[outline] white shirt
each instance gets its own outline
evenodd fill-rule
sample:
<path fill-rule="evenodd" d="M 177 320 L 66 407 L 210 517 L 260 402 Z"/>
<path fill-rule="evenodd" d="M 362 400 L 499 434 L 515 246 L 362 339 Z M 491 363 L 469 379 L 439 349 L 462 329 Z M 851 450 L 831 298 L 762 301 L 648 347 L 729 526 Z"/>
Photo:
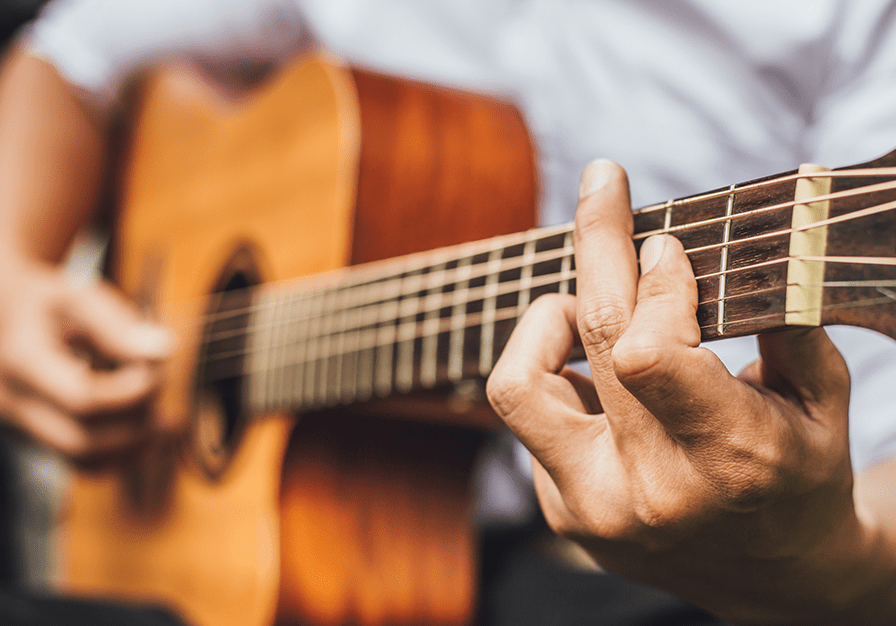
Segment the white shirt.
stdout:
<path fill-rule="evenodd" d="M 31 49 L 53 61 L 62 73 L 102 107 L 115 102 L 124 79 L 141 66 L 167 56 L 190 55 L 213 66 L 248 60 L 284 60 L 314 41 L 351 63 L 446 84 L 495 92 L 516 99 L 537 142 L 542 180 L 542 221 L 547 224 L 571 221 L 575 207 L 578 176 L 585 164 L 597 157 L 609 157 L 628 168 L 635 207 L 792 169 L 806 161 L 834 167 L 871 159 L 896 147 L 896 3 L 882 0 L 755 0 L 749 3 L 686 0 L 302 0 L 58 0 L 31 29 Z M 857 471 L 896 452 L 896 343 L 867 330 L 836 328 L 829 331 L 847 359 L 852 374 L 851 435 L 853 463 Z M 746 339 L 711 344 L 734 372 L 756 357 L 755 341 Z"/>

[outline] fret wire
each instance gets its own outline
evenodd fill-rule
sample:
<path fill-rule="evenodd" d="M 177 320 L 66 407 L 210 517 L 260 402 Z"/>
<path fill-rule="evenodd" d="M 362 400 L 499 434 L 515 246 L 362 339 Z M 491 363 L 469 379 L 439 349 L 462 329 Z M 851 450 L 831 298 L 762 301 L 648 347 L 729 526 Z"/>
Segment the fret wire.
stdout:
<path fill-rule="evenodd" d="M 564 235 L 564 241 L 562 249 L 564 253 L 561 257 L 560 284 L 558 291 L 561 294 L 568 294 L 570 291 L 570 280 L 572 276 L 572 262 L 574 253 L 573 242 L 573 233 L 570 231 Z"/>
<path fill-rule="evenodd" d="M 731 193 L 728 197 L 726 212 L 727 221 L 725 221 L 723 233 L 723 246 L 721 250 L 720 257 L 719 298 L 717 312 L 717 331 L 719 335 L 724 335 L 725 311 L 725 297 L 727 293 L 727 278 L 728 262 L 729 244 L 731 228 L 731 217 L 734 211 L 735 196 L 734 189 L 734 184 L 731 188 Z"/>
<path fill-rule="evenodd" d="M 413 273 L 406 277 L 401 290 L 403 295 L 399 302 L 399 310 L 397 326 L 397 358 L 395 370 L 395 387 L 400 392 L 405 392 L 411 389 L 413 385 L 413 365 L 414 339 L 417 333 L 417 315 L 420 310 L 420 304 L 421 300 L 418 295 L 407 296 L 403 294 L 417 294 L 422 290 L 423 282 L 423 276 L 418 273 Z"/>
<path fill-rule="evenodd" d="M 499 289 L 499 275 L 503 253 L 507 248 L 496 248 L 490 252 L 487 268 L 489 270 L 484 288 L 482 317 L 484 321 L 481 328 L 480 339 L 479 371 L 482 376 L 486 375 L 490 372 L 493 365 L 494 353 L 494 329 L 496 310 L 496 305 Z"/>
<path fill-rule="evenodd" d="M 397 292 L 392 299 L 385 302 L 381 305 L 378 320 L 378 343 L 375 360 L 376 364 L 376 372 L 374 384 L 374 390 L 376 394 L 382 397 L 388 396 L 392 391 L 393 382 L 392 375 L 394 356 L 393 346 L 397 332 L 396 324 L 398 319 L 399 305 L 399 299 L 401 292 L 400 280 L 397 286 Z"/>
<path fill-rule="evenodd" d="M 282 293 L 274 299 L 272 310 L 272 321 L 271 344 L 274 348 L 269 351 L 270 363 L 270 373 L 268 377 L 268 401 L 270 407 L 280 403 L 279 395 L 284 386 L 282 361 L 285 361 L 285 342 L 283 336 L 286 324 L 283 313 L 284 299 Z"/>
<path fill-rule="evenodd" d="M 306 353 L 308 356 L 305 361 L 305 374 L 304 395 L 302 404 L 306 406 L 313 406 L 315 402 L 315 397 L 316 381 L 319 369 L 319 361 L 317 357 L 318 349 L 318 342 L 309 340 L 306 344 Z M 325 290 L 319 290 L 314 294 L 309 305 L 309 309 L 313 312 L 323 310 L 324 306 Z M 308 317 L 309 337 L 313 337 L 319 334 L 319 327 L 321 323 L 320 315 L 313 315 Z"/>
<path fill-rule="evenodd" d="M 320 315 L 322 322 L 322 327 L 320 335 L 323 345 L 321 354 L 328 355 L 320 360 L 320 367 L 318 383 L 316 391 L 318 397 L 316 404 L 326 403 L 329 388 L 330 372 L 331 367 L 329 352 L 330 354 L 330 345 L 333 335 L 335 305 L 338 295 L 339 286 L 335 286 L 327 291 L 324 300 L 324 314 Z"/>
<path fill-rule="evenodd" d="M 359 348 L 359 362 L 357 380 L 357 399 L 366 400 L 372 397 L 374 392 L 375 352 L 374 348 L 370 347 L 363 349 Z M 361 345 L 362 334 L 365 328 L 375 328 L 378 317 L 375 312 L 368 309 L 356 309 L 356 316 L 361 322 L 356 330 L 357 334 L 357 344 Z M 368 285 L 365 289 L 372 290 L 376 288 Z"/>
<path fill-rule="evenodd" d="M 347 339 L 347 332 L 334 332 L 336 339 L 337 353 L 335 363 L 334 373 L 328 377 L 328 381 L 326 399 L 333 398 L 338 401 L 342 396 L 342 389 L 343 385 L 345 344 Z M 336 301 L 336 314 L 332 317 L 339 320 L 339 328 L 345 327 L 350 309 L 344 306 L 341 300 L 345 298 L 346 289 L 337 290 Z"/>
<path fill-rule="evenodd" d="M 664 211 L 664 219 L 663 232 L 668 233 L 670 229 L 671 225 L 673 209 L 675 205 L 675 200 L 668 200 L 663 207 Z"/>
<path fill-rule="evenodd" d="M 519 283 L 518 308 L 520 317 L 528 306 L 531 295 L 531 287 L 536 244 L 536 240 L 532 239 L 525 243 L 522 259 L 522 265 Z"/>
<path fill-rule="evenodd" d="M 305 378 L 304 366 L 303 362 L 307 348 L 306 338 L 308 334 L 307 330 L 310 320 L 305 316 L 299 316 L 300 299 L 294 294 L 290 301 L 288 313 L 290 319 L 299 319 L 296 323 L 291 324 L 292 330 L 291 339 L 292 353 L 299 356 L 296 361 L 290 369 L 288 374 L 289 386 L 289 402 L 292 404 L 301 403 Z"/>
<path fill-rule="evenodd" d="M 272 306 L 269 302 L 270 295 L 266 294 L 257 294 L 265 305 L 254 308 L 247 326 L 247 344 L 244 351 L 239 351 L 240 354 L 247 353 L 250 357 L 244 367 L 248 364 L 248 371 L 253 374 L 250 378 L 250 405 L 262 409 L 266 407 L 268 400 L 266 392 L 269 372 L 264 360 L 268 355 L 263 348 L 269 344 L 272 325 L 271 321 L 265 319 L 264 315 L 270 315 Z M 207 362 L 212 361 L 208 357 Z"/>
<path fill-rule="evenodd" d="M 458 265 L 460 280 L 453 293 L 453 304 L 451 310 L 451 326 L 449 340 L 448 379 L 453 382 L 461 380 L 463 373 L 463 362 L 467 308 L 469 301 L 468 295 L 469 291 L 469 276 L 472 272 L 472 256 Z"/>
<path fill-rule="evenodd" d="M 424 304 L 425 315 L 423 328 L 424 332 L 424 338 L 421 348 L 421 384 L 425 389 L 436 385 L 437 369 L 438 334 L 432 334 L 432 329 L 438 327 L 443 297 L 443 291 L 445 283 L 446 265 L 442 264 L 434 268 L 433 272 L 429 274 L 426 300 Z M 468 257 L 467 264 L 472 263 L 472 257 Z"/>

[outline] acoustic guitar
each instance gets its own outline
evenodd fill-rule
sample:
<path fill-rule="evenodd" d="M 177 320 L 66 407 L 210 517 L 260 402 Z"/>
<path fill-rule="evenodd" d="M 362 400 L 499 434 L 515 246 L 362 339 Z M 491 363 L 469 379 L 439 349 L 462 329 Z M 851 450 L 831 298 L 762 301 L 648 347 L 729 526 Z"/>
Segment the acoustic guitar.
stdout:
<path fill-rule="evenodd" d="M 63 580 L 71 591 L 166 602 L 199 626 L 283 624 L 468 624 L 474 618 L 476 579 L 475 541 L 469 503 L 472 471 L 484 433 L 498 424 L 481 402 L 481 386 L 518 318 L 533 299 L 547 292 L 576 292 L 571 226 L 533 229 L 536 183 L 533 152 L 521 118 L 511 106 L 482 97 L 310 60 L 288 67 L 246 99 L 234 100 L 183 67 L 155 75 L 143 93 L 126 165 L 112 258 L 112 275 L 125 292 L 177 329 L 183 341 L 158 402 L 161 415 L 190 415 L 184 438 L 155 446 L 124 469 L 77 478 L 62 537 Z M 896 337 L 896 237 L 890 223 L 896 200 L 895 153 L 869 163 L 832 171 L 814 166 L 636 210 L 635 245 L 652 233 L 671 232 L 684 243 L 696 273 L 700 300 L 697 315 L 705 340 L 798 326 L 853 323 Z"/>

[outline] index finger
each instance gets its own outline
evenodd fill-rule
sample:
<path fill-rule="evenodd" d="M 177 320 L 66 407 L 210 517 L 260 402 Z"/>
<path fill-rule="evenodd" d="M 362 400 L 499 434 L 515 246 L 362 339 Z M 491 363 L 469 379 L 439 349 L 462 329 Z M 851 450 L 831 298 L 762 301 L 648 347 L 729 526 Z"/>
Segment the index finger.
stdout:
<path fill-rule="evenodd" d="M 594 405 L 591 398 L 582 398 L 576 384 L 562 371 L 575 341 L 575 304 L 572 296 L 549 295 L 537 298 L 526 311 L 505 347 L 488 380 L 487 391 L 492 405 L 511 430 L 540 462 L 553 474 L 566 468 L 581 467 L 593 460 L 594 438 L 605 430 L 603 420 L 588 414 L 586 403 Z"/>
<path fill-rule="evenodd" d="M 624 436 L 629 430 L 643 436 L 646 419 L 635 419 L 640 415 L 649 418 L 645 410 L 617 380 L 612 359 L 612 349 L 630 324 L 636 302 L 639 272 L 633 240 L 633 224 L 627 178 L 624 170 L 615 163 L 599 159 L 586 167 L 583 173 L 575 225 L 575 253 L 577 277 L 577 312 L 579 333 L 591 368 L 594 384 L 614 433 Z"/>

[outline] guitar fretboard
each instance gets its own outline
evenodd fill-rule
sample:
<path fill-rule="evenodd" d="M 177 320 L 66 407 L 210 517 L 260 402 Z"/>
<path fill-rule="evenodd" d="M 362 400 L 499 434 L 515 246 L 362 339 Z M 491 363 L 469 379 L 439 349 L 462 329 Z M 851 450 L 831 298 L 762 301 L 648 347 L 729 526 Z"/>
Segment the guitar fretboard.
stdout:
<path fill-rule="evenodd" d="M 572 226 L 568 225 L 535 230 L 349 269 L 303 282 L 263 285 L 248 298 L 244 293 L 224 294 L 209 325 L 203 364 L 206 380 L 241 378 L 248 389 L 249 410 L 263 412 L 276 408 L 303 411 L 448 385 L 471 377 L 487 377 L 522 313 L 535 298 L 547 293 L 575 293 L 576 279 Z M 634 212 L 635 246 L 651 234 L 671 233 L 682 241 L 694 268 L 699 294 L 697 317 L 704 340 L 751 334 L 786 326 L 788 275 L 796 182 L 805 175 L 791 173 L 649 207 Z M 847 200 L 861 197 L 867 220 L 887 213 L 885 193 L 893 194 L 895 170 L 853 171 L 848 178 L 860 180 L 828 195 L 848 206 L 845 219 L 834 212 L 831 223 L 854 223 L 860 215 Z M 855 257 L 852 262 L 835 263 L 838 273 L 851 264 L 853 274 L 867 272 L 869 257 Z M 862 285 L 853 278 L 841 286 L 853 289 L 876 288 L 876 303 L 887 285 Z M 896 287 L 896 275 L 886 279 Z"/>

